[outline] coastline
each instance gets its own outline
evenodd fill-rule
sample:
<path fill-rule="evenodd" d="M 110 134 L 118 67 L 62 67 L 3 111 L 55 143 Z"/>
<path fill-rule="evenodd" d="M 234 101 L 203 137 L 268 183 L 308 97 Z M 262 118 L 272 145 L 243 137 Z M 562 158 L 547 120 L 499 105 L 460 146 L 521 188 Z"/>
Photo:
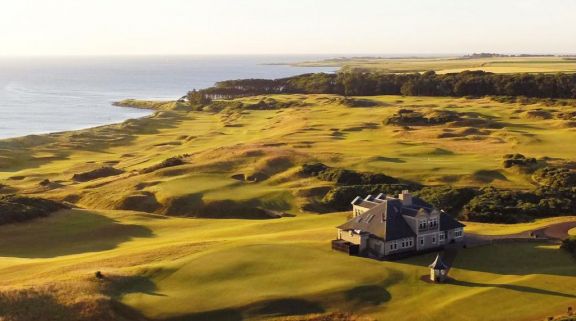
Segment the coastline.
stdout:
<path fill-rule="evenodd" d="M 149 110 L 150 114 L 140 117 L 130 118 L 120 122 L 101 125 L 78 129 L 39 134 L 32 134 L 0 139 L 0 180 L 14 178 L 14 173 L 26 168 L 33 168 L 55 161 L 66 160 L 75 151 L 95 151 L 110 147 L 129 146 L 138 136 L 157 132 L 167 128 L 174 127 L 185 115 L 185 111 L 171 110 L 161 110 L 149 108 L 140 108 Z M 30 164 L 36 164 L 31 167 Z"/>
<path fill-rule="evenodd" d="M 124 100 L 116 102 L 113 102 L 112 105 L 117 107 L 128 108 L 143 110 L 147 110 L 150 112 L 148 114 L 137 117 L 131 117 L 121 121 L 85 127 L 52 132 L 34 133 L 19 136 L 0 138 L 0 148 L 4 145 L 1 143 L 9 143 L 16 140 L 19 141 L 27 140 L 27 138 L 36 137 L 34 138 L 43 137 L 58 137 L 66 134 L 87 131 L 99 129 L 103 129 L 120 125 L 129 122 L 141 120 L 150 118 L 154 118 L 156 114 L 162 111 L 161 109 L 156 109 L 151 107 L 147 107 L 136 105 L 121 104 Z"/>
<path fill-rule="evenodd" d="M 262 65 L 268 62 L 295 62 L 325 58 L 324 56 L 274 55 L 252 55 L 242 56 L 227 55 L 223 56 L 151 56 L 137 57 L 39 57 L 9 61 L 0 59 L 0 66 L 11 66 L 0 77 L 0 103 L 5 114 L 0 119 L 0 140 L 11 139 L 30 135 L 43 135 L 64 131 L 79 130 L 99 126 L 118 123 L 126 120 L 149 115 L 144 112 L 122 110 L 118 108 L 110 107 L 111 102 L 131 97 L 138 97 L 149 100 L 178 99 L 189 90 L 212 87 L 216 82 L 232 79 L 260 78 L 275 79 L 324 70 L 326 68 L 296 68 L 285 65 Z M 129 105 L 137 109 L 155 109 Z"/>

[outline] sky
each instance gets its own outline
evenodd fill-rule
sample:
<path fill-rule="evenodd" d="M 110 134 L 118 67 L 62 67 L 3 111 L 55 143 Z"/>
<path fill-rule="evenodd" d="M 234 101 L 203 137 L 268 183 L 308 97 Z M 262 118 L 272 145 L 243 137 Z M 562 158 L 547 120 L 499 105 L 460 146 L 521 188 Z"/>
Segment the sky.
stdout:
<path fill-rule="evenodd" d="M 0 55 L 14 56 L 27 55 L 79 55 L 254 54 L 438 54 L 483 52 L 576 54 L 576 0 L 570 0 L 0 0 Z"/>

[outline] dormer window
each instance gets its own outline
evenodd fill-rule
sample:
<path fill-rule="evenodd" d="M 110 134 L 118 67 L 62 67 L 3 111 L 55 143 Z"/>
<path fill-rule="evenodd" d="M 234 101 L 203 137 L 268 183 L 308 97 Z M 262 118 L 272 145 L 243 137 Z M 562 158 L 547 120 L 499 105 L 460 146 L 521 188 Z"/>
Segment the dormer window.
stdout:
<path fill-rule="evenodd" d="M 427 222 L 425 220 L 421 220 L 420 222 L 419 220 L 419 229 L 422 230 L 426 229 L 427 227 Z"/>

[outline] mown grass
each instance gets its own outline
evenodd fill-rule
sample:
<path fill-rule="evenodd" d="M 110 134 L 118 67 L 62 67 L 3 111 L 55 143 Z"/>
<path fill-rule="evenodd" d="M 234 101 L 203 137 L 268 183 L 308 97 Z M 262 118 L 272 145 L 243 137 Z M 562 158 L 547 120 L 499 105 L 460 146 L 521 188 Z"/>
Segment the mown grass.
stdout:
<path fill-rule="evenodd" d="M 344 221 L 347 213 L 326 215 L 306 215 L 269 221 L 247 220 L 219 220 L 171 218 L 135 212 L 71 210 L 59 213 L 36 223 L 0 227 L 4 243 L 0 247 L 0 271 L 3 277 L 0 283 L 1 290 L 35 288 L 65 311 L 73 294 L 83 290 L 90 298 L 110 296 L 152 319 L 166 319 L 181 317 L 186 320 L 228 320 L 233 316 L 251 320 L 297 314 L 344 312 L 382 320 L 454 319 L 459 320 L 528 320 L 543 317 L 552 311 L 561 311 L 576 298 L 574 260 L 556 246 L 534 243 L 497 245 L 461 250 L 450 274 L 456 281 L 443 285 L 428 284 L 420 279 L 428 274 L 427 266 L 433 259 L 433 253 L 396 262 L 384 262 L 348 256 L 330 250 L 329 242 L 334 236 L 334 226 Z M 30 247 L 28 243 L 21 243 L 24 235 L 35 235 L 34 240 L 46 247 Z M 127 233 L 125 238 L 116 238 L 116 231 L 123 228 L 148 232 L 144 233 Z M 99 287 L 93 275 L 98 269 L 109 279 Z M 50 284 L 51 292 L 43 292 L 45 284 Z M 15 249 L 19 249 L 27 255 L 14 255 Z M 18 310 L 15 306 L 4 313 Z M 79 248 L 74 244 L 81 244 L 86 248 Z M 96 237 L 92 225 L 97 227 Z M 484 303 L 478 308 L 478 300 Z M 429 304 L 419 305 L 423 300 Z"/>
<path fill-rule="evenodd" d="M 94 129 L 0 141 L 0 183 L 20 193 L 67 201 L 88 209 L 76 209 L 28 223 L 0 227 L 0 292 L 14 299 L 5 313 L 28 321 L 25 296 L 36 297 L 56 311 L 70 311 L 71 307 L 100 313 L 112 299 L 122 302 L 131 313 L 162 319 L 181 317 L 185 320 L 258 320 L 299 313 L 312 314 L 343 312 L 384 320 L 533 320 L 563 311 L 575 298 L 574 260 L 555 246 L 536 244 L 509 244 L 462 250 L 451 273 L 458 283 L 434 286 L 420 280 L 434 256 L 424 255 L 398 262 L 383 262 L 346 256 L 330 250 L 329 241 L 335 237 L 335 227 L 345 221 L 348 213 L 317 215 L 301 210 L 311 189 L 331 184 L 298 175 L 299 166 L 306 162 L 323 162 L 330 166 L 383 173 L 406 180 L 435 185 L 480 186 L 488 184 L 507 188 L 524 189 L 534 187 L 529 174 L 502 168 L 502 155 L 519 153 L 557 163 L 568 162 L 576 156 L 576 146 L 565 143 L 573 138 L 574 130 L 556 119 L 542 120 L 522 117 L 522 112 L 540 108 L 574 110 L 573 106 L 563 107 L 498 103 L 490 99 L 402 97 L 394 96 L 361 98 L 373 100 L 375 108 L 348 108 L 339 97 L 324 95 L 273 96 L 277 101 L 298 101 L 300 106 L 276 110 L 206 113 L 167 109 L 148 118 Z M 162 205 L 185 198 L 191 211 L 199 204 L 225 200 L 297 215 L 273 220 L 219 219 L 193 219 L 163 216 L 139 211 L 118 211 L 133 195 L 152 195 Z M 449 110 L 502 124 L 485 135 L 442 138 L 440 134 L 479 125 L 403 127 L 385 124 L 400 108 L 423 111 Z M 522 225 L 469 224 L 468 230 L 483 234 L 498 235 L 526 231 L 561 219 L 550 219 Z M 73 182 L 72 175 L 108 165 L 124 170 L 124 174 L 83 182 Z M 186 164 L 148 172 L 144 170 L 171 157 L 181 157 Z M 236 179 L 256 173 L 265 174 L 264 180 L 253 182 Z M 101 270 L 108 278 L 102 282 L 95 280 L 94 273 Z M 57 185 L 48 188 L 38 184 L 46 178 Z M 243 217 L 242 207 L 234 216 Z"/>
<path fill-rule="evenodd" d="M 568 216 L 564 217 L 559 217 L 540 219 L 530 223 L 514 224 L 498 224 L 488 223 L 466 222 L 466 231 L 472 233 L 483 235 L 500 235 L 515 234 L 535 230 L 553 224 L 574 221 L 576 217 L 572 216 Z"/>

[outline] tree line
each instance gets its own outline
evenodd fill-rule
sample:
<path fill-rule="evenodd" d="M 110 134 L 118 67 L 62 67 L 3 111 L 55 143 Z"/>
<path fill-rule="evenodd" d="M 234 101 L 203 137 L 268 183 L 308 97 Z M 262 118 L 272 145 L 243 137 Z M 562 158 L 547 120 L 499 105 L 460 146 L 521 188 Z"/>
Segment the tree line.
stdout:
<path fill-rule="evenodd" d="M 397 95 L 414 96 L 446 96 L 463 97 L 472 96 L 476 97 L 487 96 L 519 96 L 539 98 L 576 98 L 576 74 L 567 74 L 563 73 L 553 74 L 497 74 L 481 71 L 466 71 L 458 73 L 438 74 L 433 71 L 423 73 L 401 74 L 386 74 L 382 73 L 353 71 L 334 74 L 320 73 L 305 74 L 297 76 L 273 80 L 261 79 L 246 79 L 222 81 L 209 88 L 192 92 L 195 101 L 207 99 L 226 99 L 247 96 L 270 94 L 336 94 L 347 96 Z"/>

